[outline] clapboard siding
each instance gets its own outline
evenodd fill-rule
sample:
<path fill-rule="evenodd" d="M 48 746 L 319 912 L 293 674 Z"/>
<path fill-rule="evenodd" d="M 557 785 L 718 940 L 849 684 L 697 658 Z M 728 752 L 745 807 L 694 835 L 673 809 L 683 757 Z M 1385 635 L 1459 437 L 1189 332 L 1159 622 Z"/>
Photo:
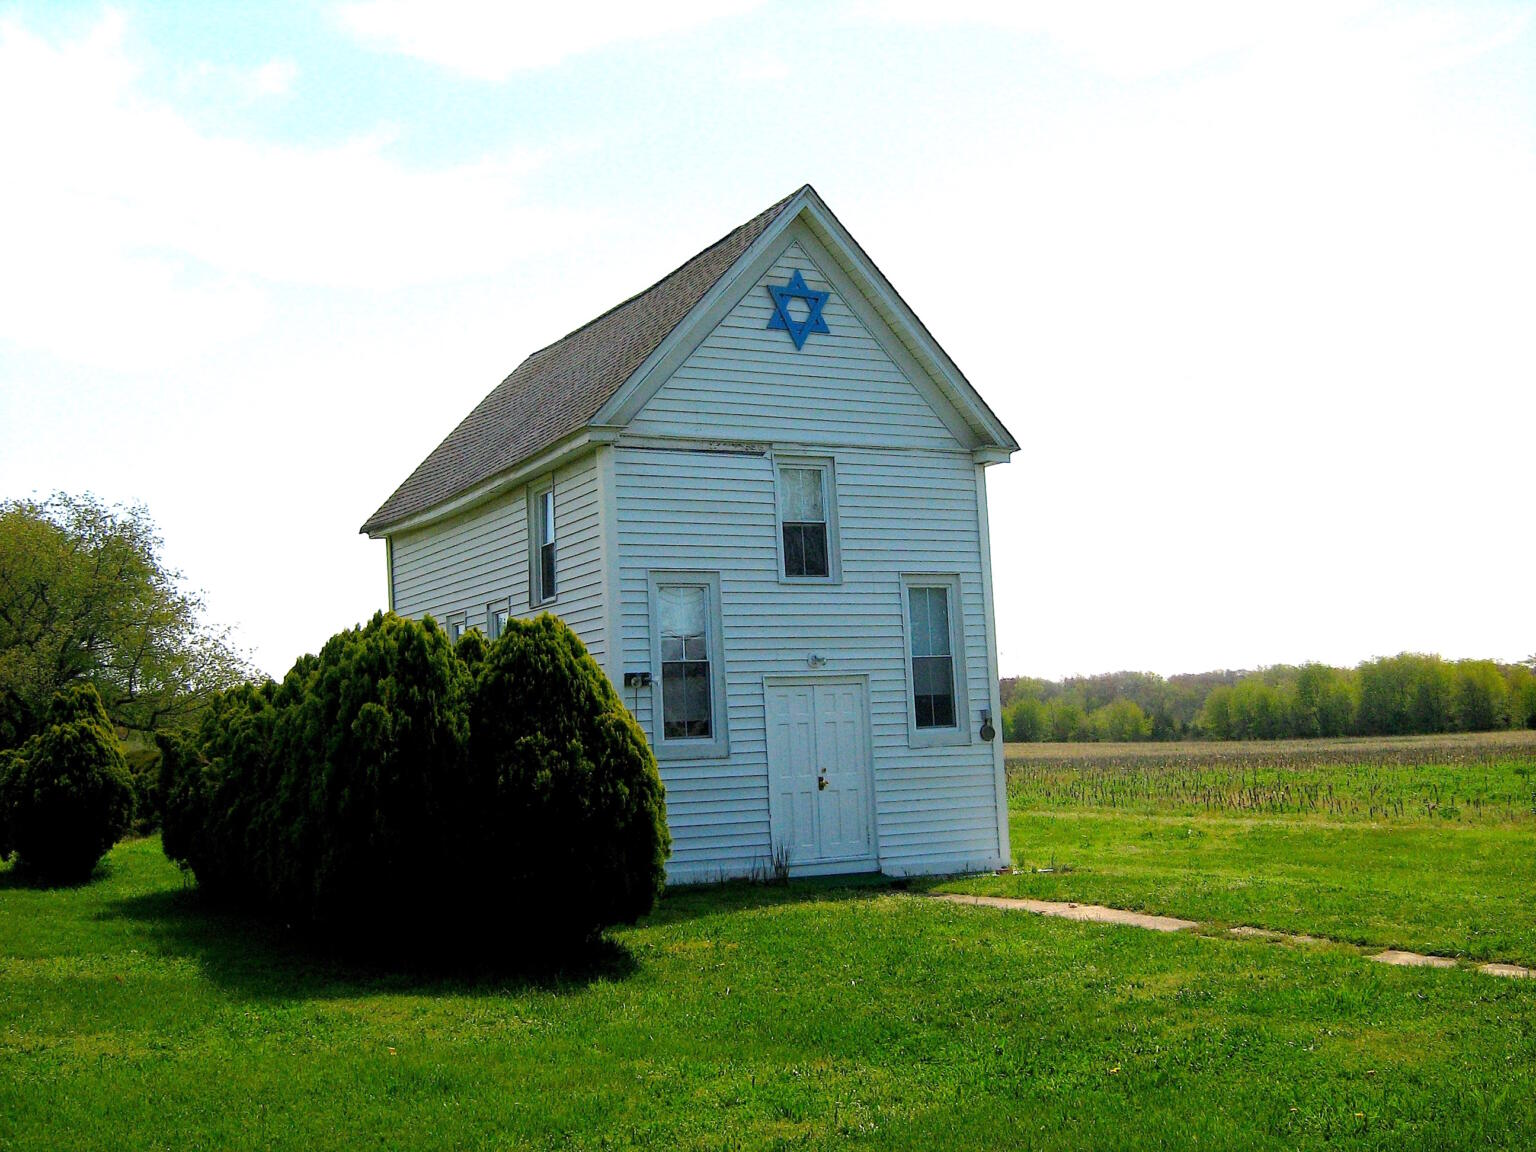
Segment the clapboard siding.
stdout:
<path fill-rule="evenodd" d="M 792 242 L 761 278 L 635 416 L 627 428 L 631 435 L 670 435 L 749 440 L 770 439 L 785 443 L 954 450 L 958 445 L 946 426 L 836 291 L 822 311 L 831 334 L 812 336 L 798 353 L 786 332 L 766 328 L 774 308 L 766 286 L 786 283 L 797 269 L 811 289 L 831 290 L 832 286 L 799 244 Z"/>
<path fill-rule="evenodd" d="M 910 747 L 901 574 L 954 574 L 960 581 L 967 693 L 966 724 L 972 732 L 990 697 L 974 465 L 950 440 L 950 451 L 907 452 L 846 445 L 828 449 L 835 462 L 843 578 L 839 585 L 790 585 L 778 580 L 772 455 L 617 448 L 615 468 L 622 668 L 649 669 L 651 655 L 647 573 L 665 568 L 719 571 L 730 756 L 717 762 L 662 763 L 675 850 L 670 866 L 674 879 L 705 879 L 759 868 L 770 856 L 764 676 L 806 674 L 811 652 L 827 658 L 824 674 L 868 676 L 879 864 L 891 873 L 997 865 L 997 804 L 992 746 L 983 743 L 917 748 Z M 650 688 L 623 693 L 649 735 L 653 737 Z M 757 424 L 750 439 L 764 440 L 765 425 Z M 803 428 L 783 436 L 804 443 Z"/>
<path fill-rule="evenodd" d="M 392 537 L 395 609 L 399 614 L 419 619 L 429 614 L 442 623 L 453 613 L 466 612 L 469 624 L 484 629 L 489 603 L 510 596 L 514 616 L 527 619 L 546 609 L 565 620 L 601 664 L 606 660 L 604 559 L 602 541 L 602 509 L 594 455 L 559 469 L 555 475 L 556 515 L 557 600 L 544 608 L 529 609 L 527 490 L 520 487 L 457 517 Z"/>

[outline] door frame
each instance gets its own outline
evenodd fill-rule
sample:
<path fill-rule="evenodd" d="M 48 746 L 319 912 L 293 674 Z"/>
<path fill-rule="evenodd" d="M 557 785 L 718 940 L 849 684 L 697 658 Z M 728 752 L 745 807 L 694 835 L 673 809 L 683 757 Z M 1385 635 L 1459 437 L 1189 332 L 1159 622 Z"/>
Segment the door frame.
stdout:
<path fill-rule="evenodd" d="M 807 863 L 790 863 L 790 876 L 798 877 L 880 872 L 880 834 L 875 789 L 875 772 L 870 679 L 868 673 L 821 673 L 765 674 L 762 678 L 765 764 L 765 784 L 768 790 L 769 843 L 770 861 L 775 849 L 773 822 L 772 780 L 773 767 L 771 742 L 768 738 L 768 693 L 775 688 L 803 685 L 857 684 L 862 689 L 864 704 L 864 730 L 866 753 L 864 768 L 867 782 L 867 815 L 870 833 L 870 850 L 868 854 Z"/>

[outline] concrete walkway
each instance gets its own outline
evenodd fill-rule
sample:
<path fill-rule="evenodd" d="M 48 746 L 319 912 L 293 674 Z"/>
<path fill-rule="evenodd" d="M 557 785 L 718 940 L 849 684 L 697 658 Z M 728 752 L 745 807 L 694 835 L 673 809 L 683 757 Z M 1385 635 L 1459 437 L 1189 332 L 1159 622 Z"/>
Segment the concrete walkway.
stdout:
<path fill-rule="evenodd" d="M 1165 932 L 1176 932 L 1207 927 L 1196 921 L 1149 914 L 1098 905 L 949 893 L 931 893 L 929 897 L 952 903 L 1031 912 L 1035 914 L 1081 921 L 1124 925 Z M 1356 949 L 1373 961 L 1396 966 L 1451 968 L 1461 966 L 1455 958 L 1388 949 L 1377 953 Z M 1343 947 L 1358 947 L 1322 937 L 1288 933 L 1248 926 L 1237 926 L 1227 930 L 1229 935 L 1239 938 L 1265 940 L 1297 945 L 1335 945 Z M 1510 963 L 1482 963 L 1475 967 L 1484 974 L 1514 978 L 1536 978 L 1536 970 Z"/>

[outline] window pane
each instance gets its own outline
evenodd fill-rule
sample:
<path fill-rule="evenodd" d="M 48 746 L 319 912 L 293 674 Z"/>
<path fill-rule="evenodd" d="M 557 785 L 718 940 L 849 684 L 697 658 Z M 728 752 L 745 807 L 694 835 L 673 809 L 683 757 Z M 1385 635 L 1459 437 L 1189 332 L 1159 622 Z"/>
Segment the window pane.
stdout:
<path fill-rule="evenodd" d="M 709 665 L 707 661 L 688 661 L 683 664 L 685 681 L 688 733 L 690 737 L 708 737 L 710 733 L 711 708 L 710 702 Z"/>
<path fill-rule="evenodd" d="M 917 728 L 954 727 L 953 661 L 948 657 L 918 657 L 913 659 L 913 684 Z"/>
<path fill-rule="evenodd" d="M 686 701 L 684 687 L 685 664 L 681 662 L 662 662 L 662 677 L 663 730 L 665 738 L 681 738 L 686 736 Z"/>
<path fill-rule="evenodd" d="M 540 545 L 552 544 L 556 538 L 554 493 L 552 489 L 543 494 L 541 501 L 542 519 Z"/>
<path fill-rule="evenodd" d="M 541 583 L 540 588 L 541 598 L 547 600 L 555 596 L 557 591 L 555 544 L 549 543 L 543 546 L 540 551 L 541 568 L 540 575 Z"/>
<path fill-rule="evenodd" d="M 704 637 L 707 629 L 706 618 L 707 601 L 706 588 L 701 586 L 667 586 L 658 589 L 659 630 L 664 641 L 668 637 L 680 639 L 691 637 Z"/>
<path fill-rule="evenodd" d="M 929 654 L 934 655 L 950 655 L 950 630 L 946 588 L 936 587 L 928 589 L 929 613 Z"/>
<path fill-rule="evenodd" d="M 920 587 L 911 587 L 909 591 L 909 598 L 911 619 L 910 623 L 912 654 L 914 658 L 929 655 L 928 646 L 929 627 L 928 620 L 928 589 Z"/>
<path fill-rule="evenodd" d="M 826 525 L 820 523 L 802 525 L 805 576 L 824 577 L 829 574 L 826 533 Z"/>
<path fill-rule="evenodd" d="M 817 468 L 784 467 L 780 469 L 781 496 L 780 517 L 782 522 L 824 522 L 826 518 L 823 491 L 823 469 Z"/>
<path fill-rule="evenodd" d="M 805 565 L 804 542 L 801 525 L 785 523 L 782 530 L 784 549 L 784 564 L 785 576 L 805 576 Z"/>

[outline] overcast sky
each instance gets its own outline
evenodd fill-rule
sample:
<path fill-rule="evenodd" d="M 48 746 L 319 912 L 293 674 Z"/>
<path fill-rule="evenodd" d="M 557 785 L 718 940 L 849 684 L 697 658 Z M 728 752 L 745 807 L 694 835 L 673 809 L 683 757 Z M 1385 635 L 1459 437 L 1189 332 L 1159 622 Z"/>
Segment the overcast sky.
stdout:
<path fill-rule="evenodd" d="M 814 184 L 1014 433 L 1023 451 L 989 476 L 1002 671 L 1054 676 L 1129 668 L 1166 673 L 1317 659 L 1343 664 L 1407 648 L 1515 660 L 1536 645 L 1536 5 L 1211 4 L 559 3 L 513 19 L 504 4 L 369 0 L 343 4 L 0 4 L 0 498 L 88 490 L 109 501 L 145 501 L 165 534 L 167 555 L 270 673 L 385 603 L 384 549 L 356 529 L 415 465 L 522 357 L 647 284 L 804 181 Z"/>

